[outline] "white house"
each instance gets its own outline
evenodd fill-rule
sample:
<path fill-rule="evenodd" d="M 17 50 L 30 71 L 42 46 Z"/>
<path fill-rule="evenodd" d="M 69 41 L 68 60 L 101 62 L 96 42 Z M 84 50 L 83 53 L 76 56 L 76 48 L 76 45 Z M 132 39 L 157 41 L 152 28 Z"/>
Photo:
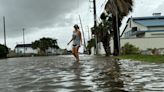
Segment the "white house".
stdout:
<path fill-rule="evenodd" d="M 55 55 L 53 54 L 57 55 L 61 55 L 66 54 L 66 49 L 59 49 L 61 48 L 58 49 L 49 47 L 46 51 L 46 53 L 52 55 L 50 54 Z"/>
<path fill-rule="evenodd" d="M 32 46 L 32 44 L 17 44 L 15 48 L 15 53 L 18 54 L 25 54 L 23 53 L 28 54 L 38 54 L 38 50 L 37 49 L 33 49 Z"/>
<path fill-rule="evenodd" d="M 152 49 L 156 48 L 159 49 L 164 48 L 164 16 L 152 16 L 148 17 L 132 17 L 128 19 L 127 24 L 121 35 L 121 46 L 122 46 L 126 43 L 128 42 L 138 47 L 142 50 Z"/>

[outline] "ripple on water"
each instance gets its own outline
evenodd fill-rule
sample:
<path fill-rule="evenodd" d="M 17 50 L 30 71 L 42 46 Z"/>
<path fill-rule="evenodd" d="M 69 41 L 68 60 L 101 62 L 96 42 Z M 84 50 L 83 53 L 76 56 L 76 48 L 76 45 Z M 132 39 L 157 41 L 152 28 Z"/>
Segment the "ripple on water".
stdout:
<path fill-rule="evenodd" d="M 36 57 L 28 58 L 10 59 L 6 61 L 0 61 L 0 92 L 56 92 L 129 92 L 155 92 L 159 91 L 160 92 L 164 92 L 164 78 L 163 80 L 164 74 L 164 64 L 157 64 L 153 63 L 153 64 L 139 62 L 139 61 L 135 62 L 129 61 L 111 62 L 108 58 L 104 57 L 100 57 L 82 56 L 80 63 L 74 63 L 72 56 L 55 56 L 51 57 Z"/>
<path fill-rule="evenodd" d="M 153 83 L 150 83 L 145 85 L 144 88 L 147 90 L 154 91 L 158 91 L 163 92 L 164 90 L 164 82 L 157 82 Z"/>
<path fill-rule="evenodd" d="M 130 61 L 119 61 L 122 63 L 121 66 L 122 79 L 124 79 L 124 89 L 127 90 L 134 92 L 136 91 L 140 91 L 142 90 L 144 92 L 163 92 L 164 90 L 164 79 L 163 77 L 164 73 L 164 69 L 163 64 L 147 63 L 139 62 L 141 63 L 137 62 L 133 61 L 134 62 Z"/>

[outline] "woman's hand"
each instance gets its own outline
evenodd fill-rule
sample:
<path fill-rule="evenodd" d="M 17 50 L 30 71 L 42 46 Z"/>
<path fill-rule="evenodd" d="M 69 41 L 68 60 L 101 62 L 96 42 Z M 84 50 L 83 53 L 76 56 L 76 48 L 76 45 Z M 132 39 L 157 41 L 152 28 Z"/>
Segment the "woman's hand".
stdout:
<path fill-rule="evenodd" d="M 71 44 L 69 43 L 71 42 L 67 43 L 67 45 Z"/>

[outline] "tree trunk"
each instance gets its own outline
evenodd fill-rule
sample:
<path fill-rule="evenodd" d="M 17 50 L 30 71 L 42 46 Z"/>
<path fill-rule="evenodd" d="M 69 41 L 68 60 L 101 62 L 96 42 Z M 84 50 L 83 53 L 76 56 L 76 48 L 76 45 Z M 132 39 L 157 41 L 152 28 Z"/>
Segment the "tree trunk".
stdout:
<path fill-rule="evenodd" d="M 106 33 L 105 37 L 104 35 L 102 41 L 104 49 L 106 53 L 106 57 L 107 56 L 111 55 L 110 42 L 110 37 L 108 33 Z"/>
<path fill-rule="evenodd" d="M 117 26 L 119 30 L 119 28 L 121 24 L 121 20 L 120 22 L 119 18 L 117 23 L 116 18 L 117 17 L 113 16 L 113 20 L 112 21 L 113 25 L 114 35 L 113 40 L 114 38 L 114 51 L 113 55 L 116 56 L 118 56 L 120 53 L 120 33 L 118 29 L 117 31 Z M 118 26 L 117 25 L 118 22 Z"/>

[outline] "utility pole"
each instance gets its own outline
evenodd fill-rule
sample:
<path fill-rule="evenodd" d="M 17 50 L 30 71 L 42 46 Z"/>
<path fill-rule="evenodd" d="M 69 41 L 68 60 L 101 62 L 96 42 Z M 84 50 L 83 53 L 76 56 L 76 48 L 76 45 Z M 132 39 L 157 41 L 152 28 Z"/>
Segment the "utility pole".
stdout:
<path fill-rule="evenodd" d="M 25 38 L 24 35 L 25 37 L 24 33 L 25 29 L 23 27 L 23 41 L 24 53 L 24 57 L 25 55 Z"/>
<path fill-rule="evenodd" d="M 89 28 L 89 26 L 87 26 L 88 32 L 88 40 L 90 40 L 91 39 L 89 31 L 90 31 Z"/>
<path fill-rule="evenodd" d="M 3 20 L 4 28 L 4 44 L 6 47 L 6 31 L 5 20 L 5 16 L 3 16 Z"/>
<path fill-rule="evenodd" d="M 93 0 L 93 5 L 94 17 L 94 27 L 95 31 L 96 31 L 97 24 L 97 20 L 96 7 L 96 0 Z M 95 36 L 96 49 L 96 54 L 98 54 L 98 39 L 97 34 L 98 36 L 97 32 L 95 32 Z"/>
<path fill-rule="evenodd" d="M 93 9 L 94 13 L 93 11 L 94 15 L 94 27 L 98 26 L 97 25 L 97 20 L 96 7 L 96 0 L 93 0 Z"/>
<path fill-rule="evenodd" d="M 79 14 L 80 25 L 81 23 L 81 28 L 83 36 L 84 44 L 84 54 L 86 50 L 86 44 L 85 39 L 84 32 L 81 19 L 80 15 Z"/>

